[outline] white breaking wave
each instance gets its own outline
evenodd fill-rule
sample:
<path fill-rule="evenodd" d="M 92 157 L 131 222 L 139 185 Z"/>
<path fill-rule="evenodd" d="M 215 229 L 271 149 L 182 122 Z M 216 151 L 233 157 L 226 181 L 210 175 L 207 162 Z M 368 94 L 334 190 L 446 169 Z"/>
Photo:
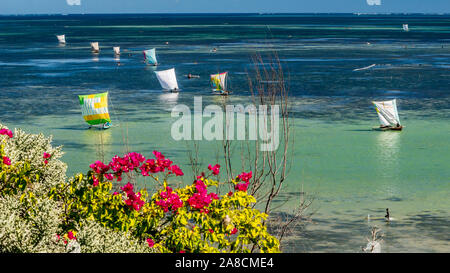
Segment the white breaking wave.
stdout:
<path fill-rule="evenodd" d="M 357 71 L 366 70 L 376 66 L 376 64 L 374 64 L 361 68 L 355 69 L 352 71 Z"/>
<path fill-rule="evenodd" d="M 372 6 L 377 5 L 381 5 L 381 0 L 366 0 L 368 5 Z"/>
<path fill-rule="evenodd" d="M 77 5 L 77 6 L 81 5 L 81 0 L 66 0 L 67 4 L 71 6 Z"/>

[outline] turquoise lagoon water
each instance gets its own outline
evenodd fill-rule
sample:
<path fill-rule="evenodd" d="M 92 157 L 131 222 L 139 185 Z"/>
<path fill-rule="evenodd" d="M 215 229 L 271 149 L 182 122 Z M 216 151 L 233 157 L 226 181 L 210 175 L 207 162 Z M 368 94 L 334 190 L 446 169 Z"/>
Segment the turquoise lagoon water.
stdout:
<path fill-rule="evenodd" d="M 187 154 L 193 142 L 177 142 L 170 137 L 171 109 L 179 103 L 193 107 L 193 96 L 202 96 L 204 105 L 221 102 L 221 98 L 211 95 L 208 80 L 211 73 L 228 70 L 234 95 L 227 99 L 227 104 L 250 103 L 246 74 L 253 71 L 251 54 L 277 51 L 289 80 L 293 126 L 293 138 L 291 167 L 282 198 L 290 200 L 279 210 L 290 213 L 301 191 L 315 198 L 311 209 L 314 213 L 308 225 L 298 227 L 283 244 L 283 250 L 291 252 L 358 252 L 365 244 L 370 228 L 375 225 L 383 230 L 383 252 L 449 252 L 449 235 L 450 151 L 449 146 L 450 16 L 268 15 L 72 15 L 54 16 L 0 17 L 0 122 L 35 133 L 40 132 L 53 136 L 54 143 L 64 147 L 69 176 L 86 170 L 90 162 L 129 151 L 138 151 L 149 156 L 154 149 L 162 151 L 182 167 L 186 174 L 183 183 L 190 183 L 191 174 Z M 115 127 L 105 131 L 87 129 L 82 119 L 76 95 L 110 91 L 110 109 Z M 162 92 L 152 69 L 142 63 L 142 50 L 156 46 L 161 69 L 175 67 L 182 92 L 177 95 Z M 406 128 L 401 132 L 377 132 L 370 129 L 379 123 L 370 101 L 397 98 L 400 117 Z M 221 141 L 199 141 L 201 166 L 216 162 Z M 122 46 L 121 66 L 117 66 L 112 51 L 112 46 Z M 90 54 L 89 41 L 100 41 L 101 52 L 97 55 Z M 58 46 L 54 34 L 66 33 L 67 46 Z M 382 220 L 386 207 L 396 220 L 388 224 Z M 357 72 L 351 70 L 377 63 L 375 68 Z M 188 73 L 200 74 L 200 79 L 189 80 L 184 77 Z M 409 23 L 411 32 L 401 32 L 401 23 Z M 151 180 L 142 180 L 143 186 L 152 187 Z M 214 46 L 219 50 L 215 53 L 209 52 Z M 364 220 L 370 213 L 372 221 Z"/>

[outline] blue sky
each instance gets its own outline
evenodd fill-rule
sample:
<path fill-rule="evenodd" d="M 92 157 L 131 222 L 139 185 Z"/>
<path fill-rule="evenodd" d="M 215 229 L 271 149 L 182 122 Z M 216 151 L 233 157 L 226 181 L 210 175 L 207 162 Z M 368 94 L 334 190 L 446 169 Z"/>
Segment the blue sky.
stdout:
<path fill-rule="evenodd" d="M 308 12 L 377 12 L 414 13 L 418 12 L 429 13 L 450 13 L 450 0 L 381 0 L 381 5 L 368 5 L 367 0 L 0 0 L 0 14 L 35 14 L 42 13 L 46 14 L 61 13 L 194 13 L 198 12 L 201 13 L 208 12 L 212 13 L 273 12 L 295 12 L 299 13 Z M 81 2 L 81 5 L 69 5 L 68 2 L 73 3 Z"/>

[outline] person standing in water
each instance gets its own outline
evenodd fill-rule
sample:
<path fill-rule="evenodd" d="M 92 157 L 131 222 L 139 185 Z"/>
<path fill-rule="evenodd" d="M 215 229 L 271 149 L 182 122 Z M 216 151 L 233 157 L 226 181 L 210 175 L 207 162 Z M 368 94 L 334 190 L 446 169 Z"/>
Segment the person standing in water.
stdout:
<path fill-rule="evenodd" d="M 386 208 L 386 213 L 385 217 L 386 221 L 390 222 L 388 221 L 390 221 L 390 217 L 389 210 L 390 209 Z"/>

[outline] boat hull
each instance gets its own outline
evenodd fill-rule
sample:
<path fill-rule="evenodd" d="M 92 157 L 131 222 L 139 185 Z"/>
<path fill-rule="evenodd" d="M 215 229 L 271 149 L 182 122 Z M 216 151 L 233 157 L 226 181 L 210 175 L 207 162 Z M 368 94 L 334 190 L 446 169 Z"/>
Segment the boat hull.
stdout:
<path fill-rule="evenodd" d="M 232 92 L 230 91 L 226 91 L 213 89 L 212 92 L 213 90 L 213 94 L 218 95 L 227 96 Z"/>
<path fill-rule="evenodd" d="M 372 130 L 381 131 L 402 131 L 403 127 L 404 126 L 400 126 L 398 127 L 373 127 Z"/>

